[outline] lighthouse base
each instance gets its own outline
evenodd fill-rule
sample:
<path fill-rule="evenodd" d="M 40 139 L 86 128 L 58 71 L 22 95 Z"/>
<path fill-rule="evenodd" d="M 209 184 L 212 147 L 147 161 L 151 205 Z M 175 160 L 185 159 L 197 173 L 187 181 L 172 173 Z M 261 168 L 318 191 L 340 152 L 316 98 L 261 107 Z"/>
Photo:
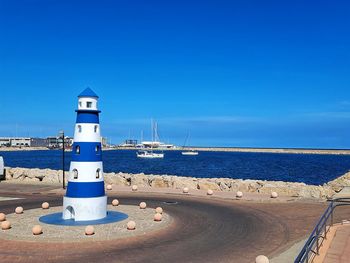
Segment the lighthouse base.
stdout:
<path fill-rule="evenodd" d="M 72 219 L 76 221 L 83 221 L 96 220 L 104 218 L 107 216 L 107 196 L 96 197 L 90 198 L 73 198 L 64 196 L 63 201 L 63 219 L 65 220 Z"/>

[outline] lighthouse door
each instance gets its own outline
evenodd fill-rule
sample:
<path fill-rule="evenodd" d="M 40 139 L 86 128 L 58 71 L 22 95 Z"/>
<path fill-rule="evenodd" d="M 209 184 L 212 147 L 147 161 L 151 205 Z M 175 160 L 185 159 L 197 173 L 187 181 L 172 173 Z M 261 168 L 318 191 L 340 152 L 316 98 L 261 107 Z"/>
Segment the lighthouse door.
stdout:
<path fill-rule="evenodd" d="M 66 217 L 65 215 L 65 219 L 75 219 L 75 212 L 72 206 L 68 206 L 65 211 Z"/>

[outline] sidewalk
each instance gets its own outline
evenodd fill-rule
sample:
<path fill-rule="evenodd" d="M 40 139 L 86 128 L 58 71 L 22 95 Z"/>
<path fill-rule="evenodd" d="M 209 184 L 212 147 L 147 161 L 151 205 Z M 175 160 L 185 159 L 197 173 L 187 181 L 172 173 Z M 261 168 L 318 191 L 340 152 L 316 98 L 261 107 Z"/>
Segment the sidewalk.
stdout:
<path fill-rule="evenodd" d="M 346 225 L 339 226 L 336 230 L 335 235 L 332 241 L 331 242 L 330 246 L 326 253 L 325 258 L 323 262 L 326 263 L 345 263 L 350 261 L 350 224 L 346 224 Z"/>

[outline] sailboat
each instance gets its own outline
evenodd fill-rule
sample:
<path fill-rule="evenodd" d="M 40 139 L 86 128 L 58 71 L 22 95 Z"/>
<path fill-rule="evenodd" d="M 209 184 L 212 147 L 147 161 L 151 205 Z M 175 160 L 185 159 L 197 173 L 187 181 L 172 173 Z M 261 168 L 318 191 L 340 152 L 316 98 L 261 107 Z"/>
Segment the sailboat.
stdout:
<path fill-rule="evenodd" d="M 181 152 L 182 155 L 189 156 L 195 156 L 199 154 L 198 151 L 196 151 L 192 149 L 193 150 L 185 150 Z M 190 134 L 189 132 L 188 134 L 185 141 L 183 148 L 185 149 L 185 146 L 189 138 Z"/>
<path fill-rule="evenodd" d="M 156 137 L 158 137 L 157 128 L 157 123 L 155 123 L 152 119 L 151 124 L 152 128 L 152 142 L 149 142 L 150 148 L 150 150 L 148 150 L 144 149 L 140 150 L 136 153 L 138 158 L 164 158 L 164 153 L 162 152 L 153 152 L 153 149 L 155 145 L 159 145 L 159 142 L 155 141 Z M 145 142 L 142 143 L 145 144 Z"/>

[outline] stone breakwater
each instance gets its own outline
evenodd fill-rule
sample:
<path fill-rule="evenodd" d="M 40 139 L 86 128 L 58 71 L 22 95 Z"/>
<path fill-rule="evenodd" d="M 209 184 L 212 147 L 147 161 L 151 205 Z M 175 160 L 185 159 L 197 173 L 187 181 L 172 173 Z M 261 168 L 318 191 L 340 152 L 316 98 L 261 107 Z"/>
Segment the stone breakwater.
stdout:
<path fill-rule="evenodd" d="M 120 186 L 125 186 L 138 185 L 139 187 L 160 188 L 182 189 L 187 186 L 190 189 L 197 189 L 206 190 L 210 189 L 214 191 L 239 191 L 253 193 L 269 194 L 274 191 L 283 196 L 323 199 L 330 198 L 336 193 L 340 191 L 345 186 L 350 186 L 350 171 L 342 176 L 321 186 L 309 185 L 302 183 L 275 181 L 253 180 L 248 180 L 224 178 L 204 178 L 184 177 L 168 175 L 146 175 L 142 173 L 137 174 L 121 173 L 104 173 L 105 183 Z M 36 183 L 55 184 L 62 183 L 62 170 L 42 169 L 16 168 L 6 167 L 6 180 L 9 181 L 28 183 Z"/>

